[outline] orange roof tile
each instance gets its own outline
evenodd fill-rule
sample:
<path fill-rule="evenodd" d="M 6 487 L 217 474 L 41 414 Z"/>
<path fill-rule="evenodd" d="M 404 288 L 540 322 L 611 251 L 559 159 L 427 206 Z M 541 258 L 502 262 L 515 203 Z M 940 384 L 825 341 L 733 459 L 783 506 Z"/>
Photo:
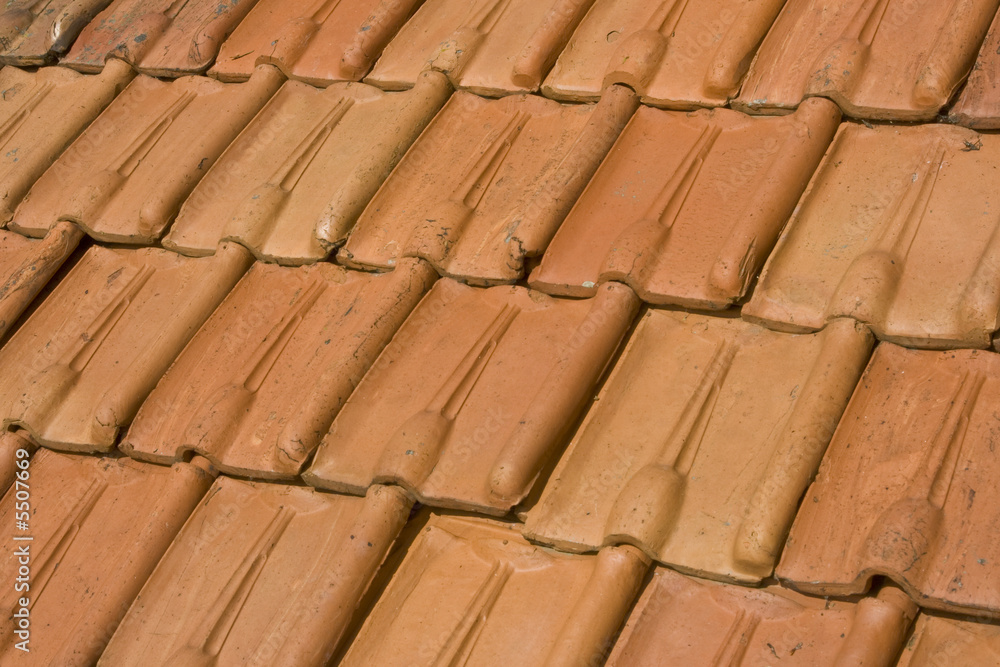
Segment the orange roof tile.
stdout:
<path fill-rule="evenodd" d="M 0 15 L 0 63 L 24 66 L 44 65 L 67 51 L 85 25 L 106 5 L 108 0 L 47 0 L 43 3 L 36 0 L 7 0 Z"/>
<path fill-rule="evenodd" d="M 949 111 L 948 116 L 951 121 L 969 127 L 979 129 L 1000 129 L 1000 13 L 998 13 L 991 26 L 966 84 L 954 106 Z"/>
<path fill-rule="evenodd" d="M 1000 627 L 971 619 L 964 620 L 920 614 L 912 635 L 900 657 L 897 667 L 933 667 L 937 665 L 947 665 L 951 667 L 979 667 L 1000 662 Z"/>
<path fill-rule="evenodd" d="M 996 476 L 993 434 L 1000 389 L 991 379 L 1000 369 L 1000 355 L 970 350 L 942 352 L 909 350 L 890 344 L 879 345 L 834 437 L 815 482 L 806 493 L 777 570 L 778 577 L 801 590 L 822 594 L 846 594 L 864 592 L 872 575 L 885 575 L 900 583 L 923 607 L 1000 616 L 1000 600 L 995 583 L 1000 560 L 1000 546 L 983 527 L 997 521 L 1000 493 L 993 481 Z"/>

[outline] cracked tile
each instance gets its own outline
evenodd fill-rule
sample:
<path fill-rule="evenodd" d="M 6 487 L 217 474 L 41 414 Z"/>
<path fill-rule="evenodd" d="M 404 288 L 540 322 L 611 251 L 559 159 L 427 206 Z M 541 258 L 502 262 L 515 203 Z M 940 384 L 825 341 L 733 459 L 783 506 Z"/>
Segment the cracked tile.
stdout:
<path fill-rule="evenodd" d="M 203 77 L 188 77 L 166 82 L 146 76 L 137 77 L 36 182 L 19 207 L 9 227 L 27 235 L 41 236 L 59 220 L 73 220 L 100 241 L 136 244 L 155 244 L 195 185 L 282 83 L 283 78 L 276 69 L 263 65 L 250 81 L 240 84 L 225 84 Z"/>
<path fill-rule="evenodd" d="M 921 614 L 918 619 L 913 634 L 902 653 L 897 667 L 976 667 L 1000 663 L 1000 626 L 976 622 L 972 619 L 957 619 Z"/>
<path fill-rule="evenodd" d="M 163 241 L 164 246 L 186 254 L 211 254 L 221 240 L 234 240 L 248 247 L 258 258 L 285 264 L 299 264 L 324 259 L 332 249 L 342 243 L 356 220 L 395 165 L 451 94 L 451 86 L 441 73 L 426 72 L 412 90 L 387 94 L 365 84 L 334 84 L 322 91 L 299 82 L 287 82 L 217 161 L 185 201 L 169 233 Z"/>
<path fill-rule="evenodd" d="M 10 221 L 18 205 L 35 182 L 66 148 L 112 101 L 134 76 L 132 69 L 120 60 L 112 60 L 98 76 L 84 76 L 63 67 L 47 67 L 31 72 L 13 67 L 4 67 L 0 72 L 0 227 Z"/>
<path fill-rule="evenodd" d="M 387 46 L 366 81 L 385 89 L 399 89 L 411 86 L 423 70 L 430 68 L 445 72 L 457 87 L 483 96 L 500 96 L 521 92 L 536 92 L 560 52 L 594 0 L 426 0 Z"/>
<path fill-rule="evenodd" d="M 953 107 L 948 111 L 948 119 L 958 124 L 977 129 L 1000 129 L 1000 12 L 991 26 L 966 84 Z"/>
<path fill-rule="evenodd" d="M 361 598 L 409 514 L 412 501 L 397 487 L 372 487 L 365 498 L 327 494 L 300 487 L 220 478 L 205 496 L 139 594 L 100 660 L 101 665 L 141 664 L 146 665 L 244 665 L 249 664 L 326 665 Z"/>
<path fill-rule="evenodd" d="M 598 284 L 612 279 L 627 283 L 645 301 L 658 304 L 677 304 L 697 308 L 723 309 L 742 297 L 766 258 L 835 133 L 841 113 L 832 102 L 816 98 L 805 102 L 796 113 L 779 118 L 752 117 L 724 109 L 704 110 L 687 114 L 640 107 L 555 235 L 528 283 L 534 288 L 554 295 L 592 296 Z"/>
<path fill-rule="evenodd" d="M 587 556 L 560 553 L 529 544 L 518 535 L 517 525 L 479 518 L 433 515 L 412 545 L 342 662 L 345 667 L 360 665 L 411 666 L 449 664 L 548 666 L 599 664 L 640 588 L 649 563 L 642 555 L 630 547 L 612 547 Z"/>
<path fill-rule="evenodd" d="M 177 355 L 251 264 L 249 255 L 242 247 L 224 245 L 213 258 L 191 259 L 158 249 L 123 250 L 94 246 L 79 261 L 0 350 L 0 416 L 5 427 L 12 424 L 27 430 L 39 444 L 73 451 L 108 451 L 114 447 L 119 430 L 128 426 L 142 402 Z"/>
<path fill-rule="evenodd" d="M 726 105 L 727 99 L 737 94 L 752 57 L 784 3 L 784 0 L 712 0 L 697 2 L 682 0 L 597 0 L 568 42 L 542 86 L 543 93 L 548 97 L 564 100 L 596 100 L 606 86 L 617 83 L 627 85 L 641 94 L 643 103 L 679 109 Z"/>
<path fill-rule="evenodd" d="M 67 51 L 82 30 L 92 18 L 108 4 L 108 0 L 47 0 L 43 2 L 36 0 L 7 0 L 0 16 L 0 63 L 22 66 L 35 66 L 48 64 Z"/>
<path fill-rule="evenodd" d="M 289 2 L 285 0 L 260 0 L 223 44 L 209 75 L 227 81 L 240 81 L 249 77 L 255 64 L 271 64 L 281 69 L 289 78 L 304 81 L 321 87 L 336 81 L 357 81 L 366 74 L 389 41 L 423 0 L 353 0 L 347 3 L 336 0 L 311 0 L 307 2 Z"/>
<path fill-rule="evenodd" d="M 462 92 L 456 93 L 422 134 L 370 202 L 338 256 L 341 262 L 353 267 L 390 268 L 399 257 L 414 256 L 429 260 L 442 274 L 477 284 L 513 283 L 523 274 L 525 258 L 540 255 L 563 219 L 638 105 L 636 96 L 625 87 L 617 87 L 595 105 L 565 105 L 536 96 L 512 96 L 492 101 Z"/>
<path fill-rule="evenodd" d="M 296 269 L 256 263 L 191 341 L 139 410 L 135 420 L 120 447 L 127 455 L 166 465 L 196 452 L 207 457 L 223 472 L 263 479 L 294 479 L 328 430 L 336 414 L 385 344 L 438 276 L 421 260 L 407 260 L 390 274 L 353 273 L 326 262 Z"/>
<path fill-rule="evenodd" d="M 256 4 L 257 0 L 114 0 L 85 27 L 61 62 L 80 71 L 96 71 L 102 68 L 108 57 L 122 58 L 149 76 L 172 77 L 203 72 L 213 63 L 220 46 L 228 35 Z"/>
<path fill-rule="evenodd" d="M 164 552 L 212 482 L 213 475 L 203 458 L 165 468 L 124 459 L 66 455 L 42 449 L 30 460 L 30 530 L 21 533 L 34 539 L 16 542 L 9 537 L 0 543 L 0 575 L 11 584 L 3 599 L 4 612 L 0 624 L 0 660 L 5 665 L 86 665 L 95 663 L 123 616 Z M 30 599 L 30 654 L 17 649 L 15 613 L 21 596 Z M 11 490 L 0 500 L 0 522 L 14 530 L 17 513 L 15 492 Z M 31 573 L 28 590 L 18 591 L 14 589 L 24 545 L 28 545 Z"/>
<path fill-rule="evenodd" d="M 636 545 L 652 558 L 681 570 L 714 579 L 754 583 L 771 575 L 801 497 L 814 473 L 868 358 L 872 343 L 871 333 L 851 320 L 838 320 L 820 334 L 798 336 L 772 332 L 742 321 L 666 311 L 649 311 L 643 318 L 527 519 L 524 532 L 529 539 L 579 553 L 622 542 Z"/>
<path fill-rule="evenodd" d="M 844 123 L 765 266 L 750 302 L 742 309 L 745 317 L 785 331 L 810 331 L 822 328 L 829 319 L 850 316 L 869 325 L 879 338 L 918 348 L 987 347 L 1000 323 L 1000 239 L 997 196 L 992 175 L 1000 164 L 1000 146 L 995 137 L 944 124 L 896 127 Z"/>
<path fill-rule="evenodd" d="M 873 575 L 886 575 L 901 585 L 922 607 L 1000 618 L 1000 597 L 996 585 L 1000 546 L 986 527 L 1000 521 L 1000 492 L 996 488 L 997 462 L 993 452 L 1000 393 L 1000 385 L 994 379 L 1000 371 L 1000 354 L 968 350 L 941 352 L 910 350 L 884 343 L 879 345 L 842 419 L 815 481 L 806 493 L 777 570 L 779 578 L 800 590 L 827 595 L 853 594 L 866 590 Z"/>
<path fill-rule="evenodd" d="M 446 279 L 438 281 L 404 324 L 340 411 L 304 479 L 314 486 L 358 494 L 374 483 L 398 483 L 410 490 L 425 504 L 503 514 L 525 496 L 540 471 L 590 397 L 594 386 L 634 316 L 639 302 L 626 286 L 609 283 L 591 300 L 559 300 L 519 287 L 474 288 Z"/>
<path fill-rule="evenodd" d="M 868 667 L 891 667 L 918 609 L 903 592 L 887 585 L 878 594 L 852 602 L 812 598 L 776 586 L 754 589 L 688 578 L 659 566 L 636 604 L 607 662 L 608 667 L 624 666 L 693 665 L 864 665 Z"/>
<path fill-rule="evenodd" d="M 886 0 L 803 0 L 786 4 L 760 48 L 743 85 L 741 94 L 733 103 L 735 108 L 775 114 L 795 108 L 804 97 L 818 95 L 832 98 L 849 117 L 914 121 L 934 119 L 968 75 L 1000 0 L 909 0 L 903 3 Z"/>

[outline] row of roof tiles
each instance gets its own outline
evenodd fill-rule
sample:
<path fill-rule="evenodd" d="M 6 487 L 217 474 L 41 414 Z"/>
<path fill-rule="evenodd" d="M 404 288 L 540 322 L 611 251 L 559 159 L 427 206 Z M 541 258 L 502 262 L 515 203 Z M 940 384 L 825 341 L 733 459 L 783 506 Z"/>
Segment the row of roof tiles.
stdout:
<path fill-rule="evenodd" d="M 445 73 L 455 86 L 486 96 L 538 91 L 561 100 L 595 100 L 614 83 L 629 85 L 649 104 L 677 109 L 724 105 L 731 100 L 740 108 L 770 113 L 788 111 L 810 96 L 828 96 L 854 117 L 931 120 L 947 104 L 972 70 L 970 81 L 951 113 L 953 120 L 979 127 L 997 127 L 1000 113 L 993 85 L 1000 63 L 996 48 L 998 0 L 951 0 L 944 2 L 869 0 L 712 0 L 708 2 L 613 0 L 321 0 L 294 3 L 283 0 L 62 0 L 47 2 L 11 0 L 0 17 L 0 61 L 20 65 L 42 64 L 56 59 L 83 72 L 99 71 L 109 57 L 124 59 L 148 75 L 165 76 L 206 72 L 224 81 L 247 80 L 257 64 L 275 64 L 289 77 L 319 85 L 363 79 L 386 90 L 412 87 L 428 67 Z"/>
<path fill-rule="evenodd" d="M 4 82 L 4 212 L 8 229 L 47 240 L 38 245 L 12 240 L 3 264 L 16 268 L 34 252 L 47 259 L 37 275 L 16 278 L 40 283 L 81 237 L 65 225 L 69 220 L 99 241 L 161 245 L 190 257 L 210 256 L 221 243 L 240 243 L 259 259 L 290 265 L 316 262 L 336 251 L 341 265 L 385 271 L 405 258 L 424 258 L 442 275 L 481 285 L 513 283 L 525 276 L 534 289 L 557 296 L 591 296 L 607 281 L 625 282 L 646 302 L 721 310 L 742 300 L 763 266 L 763 274 L 744 315 L 780 331 L 818 331 L 831 319 L 848 316 L 868 324 L 883 339 L 921 347 L 987 347 L 1000 323 L 997 215 L 991 183 L 999 162 L 993 135 L 941 124 L 901 126 L 841 123 L 838 107 L 823 98 L 810 98 L 787 116 L 755 117 L 726 109 L 679 112 L 640 106 L 631 90 L 615 85 L 595 104 L 566 104 L 531 95 L 489 99 L 456 92 L 439 72 L 425 72 L 409 91 L 385 92 L 359 83 L 341 83 L 322 89 L 284 79 L 277 69 L 262 64 L 247 82 L 227 84 L 199 76 L 167 82 L 133 73 L 122 61 L 112 60 L 100 75 L 86 77 L 58 67 L 28 73 L 8 66 L 0 74 Z"/>
<path fill-rule="evenodd" d="M 521 286 L 474 287 L 438 276 L 424 260 L 406 259 L 388 273 L 361 273 L 323 262 L 297 268 L 254 262 L 243 246 L 226 242 L 213 257 L 189 258 L 162 249 L 89 247 L 0 349 L 0 419 L 50 449 L 86 452 L 122 451 L 138 460 L 170 465 L 199 455 L 226 474 L 307 483 L 317 488 L 364 496 L 376 485 L 396 485 L 424 504 L 496 515 L 517 511 L 531 540 L 576 553 L 629 543 L 651 559 L 700 576 L 751 584 L 776 576 L 803 590 L 837 595 L 863 592 L 874 574 L 891 577 L 924 606 L 996 617 L 1000 602 L 989 582 L 1000 555 L 976 526 L 995 521 L 1000 507 L 989 490 L 993 402 L 988 377 L 998 358 L 994 352 L 909 350 L 882 342 L 870 359 L 874 336 L 863 323 L 841 316 L 816 333 L 783 333 L 735 317 L 646 308 L 634 327 L 640 301 L 623 283 L 606 282 L 588 299 L 558 299 Z M 830 442 L 817 482 L 806 491 Z M 836 562 L 822 557 L 832 549 L 844 549 Z M 848 511 L 858 514 L 848 522 L 830 521 Z"/>
<path fill-rule="evenodd" d="M 877 584 L 868 595 L 830 599 L 807 596 L 775 585 L 757 589 L 691 578 L 651 562 L 634 546 L 607 546 L 587 555 L 558 552 L 526 541 L 512 522 L 423 510 L 408 522 L 413 500 L 398 487 L 375 485 L 363 497 L 327 493 L 300 486 L 218 477 L 202 457 L 167 467 L 116 458 L 62 454 L 42 449 L 30 461 L 33 645 L 30 664 L 104 664 L 323 665 L 335 656 L 343 664 L 599 664 L 606 658 L 609 665 L 705 664 L 892 665 L 901 653 L 898 665 L 977 665 L 1000 652 L 1000 630 L 972 619 L 920 613 L 909 597 L 889 582 Z M 23 541 L 0 545 L 0 573 L 15 582 Z M 6 619 L 1 654 L 6 665 L 29 664 L 28 656 L 13 647 L 15 619 Z M 0 519 L 13 526 L 15 496 L 9 493 L 0 506 Z M 4 450 L 26 445 L 12 433 L 0 438 Z"/>

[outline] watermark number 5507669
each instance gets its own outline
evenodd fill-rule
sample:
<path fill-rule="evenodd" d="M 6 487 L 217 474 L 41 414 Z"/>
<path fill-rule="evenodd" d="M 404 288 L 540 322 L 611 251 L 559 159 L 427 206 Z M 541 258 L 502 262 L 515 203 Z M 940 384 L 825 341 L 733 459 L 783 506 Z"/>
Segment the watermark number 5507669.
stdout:
<path fill-rule="evenodd" d="M 16 542 L 14 551 L 18 562 L 18 568 L 13 588 L 17 594 L 17 600 L 13 611 L 14 633 L 17 639 L 14 647 L 25 652 L 29 652 L 30 634 L 30 584 L 31 542 L 33 538 L 30 534 L 30 452 L 24 448 L 19 448 L 15 451 L 16 473 L 14 482 L 15 508 L 15 533 L 12 539 Z"/>

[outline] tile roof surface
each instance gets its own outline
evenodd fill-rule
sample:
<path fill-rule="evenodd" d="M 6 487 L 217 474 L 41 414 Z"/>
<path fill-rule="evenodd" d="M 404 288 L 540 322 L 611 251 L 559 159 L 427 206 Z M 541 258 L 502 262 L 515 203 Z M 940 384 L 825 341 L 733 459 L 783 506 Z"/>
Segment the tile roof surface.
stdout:
<path fill-rule="evenodd" d="M 996 201 L 1000 0 L 472 0 L 9 0 L 0 10 L 0 499 L 0 665 L 744 665 L 988 666 L 1000 664 L 998 400 L 1000 365 L 1000 203 Z"/>

